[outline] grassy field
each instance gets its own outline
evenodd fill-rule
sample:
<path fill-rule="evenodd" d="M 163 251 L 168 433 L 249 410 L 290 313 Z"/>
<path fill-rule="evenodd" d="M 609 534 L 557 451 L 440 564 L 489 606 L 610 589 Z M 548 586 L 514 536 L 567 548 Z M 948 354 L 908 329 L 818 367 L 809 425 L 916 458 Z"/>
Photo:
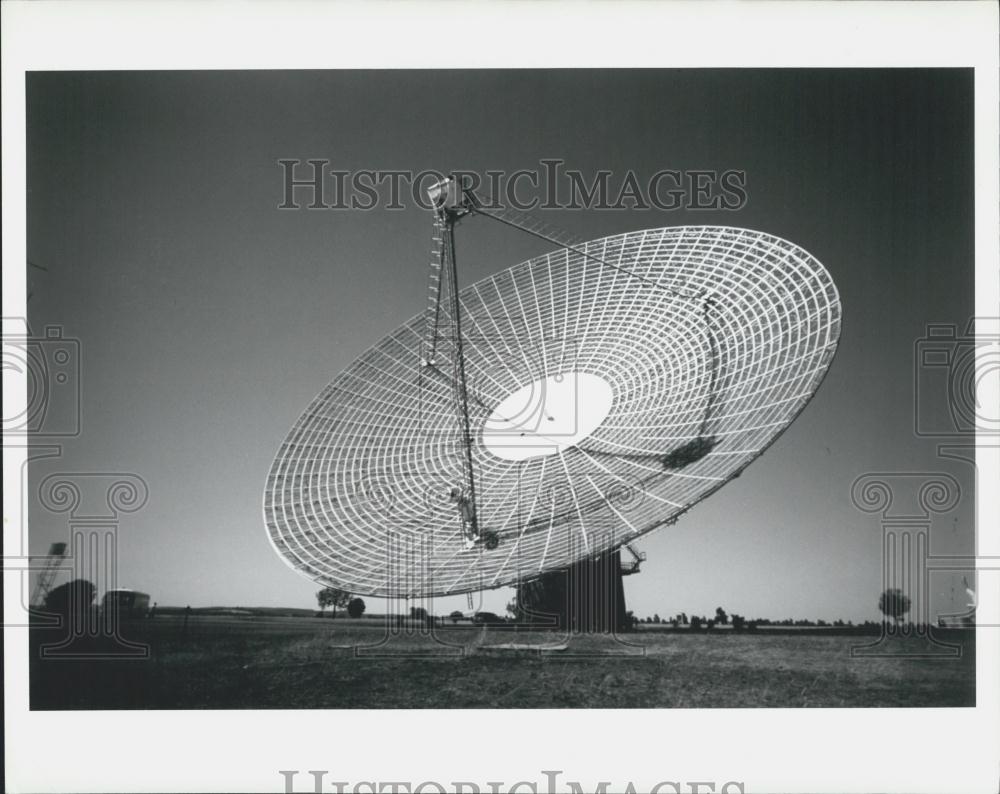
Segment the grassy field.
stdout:
<path fill-rule="evenodd" d="M 185 628 L 183 616 L 169 615 L 125 625 L 123 636 L 149 646 L 146 659 L 75 659 L 42 657 L 40 645 L 58 640 L 51 630 L 32 630 L 31 699 L 32 709 L 363 708 L 624 708 L 970 706 L 975 704 L 975 648 L 973 631 L 936 632 L 936 636 L 961 646 L 960 658 L 917 657 L 936 648 L 916 638 L 887 642 L 872 656 L 852 657 L 850 648 L 874 642 L 875 637 L 761 632 L 752 634 L 641 631 L 624 637 L 629 646 L 606 637 L 565 638 L 546 632 L 448 625 L 434 637 L 418 632 L 395 636 L 387 643 L 384 624 L 375 620 L 193 615 Z M 76 641 L 71 648 L 74 653 L 115 650 L 109 643 Z"/>

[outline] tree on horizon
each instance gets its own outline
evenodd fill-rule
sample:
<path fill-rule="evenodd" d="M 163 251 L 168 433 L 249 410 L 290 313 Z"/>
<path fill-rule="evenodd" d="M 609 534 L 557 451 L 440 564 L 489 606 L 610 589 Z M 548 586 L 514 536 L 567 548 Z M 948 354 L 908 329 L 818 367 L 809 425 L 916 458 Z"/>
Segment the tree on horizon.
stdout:
<path fill-rule="evenodd" d="M 96 594 L 96 586 L 86 579 L 75 579 L 51 590 L 45 598 L 45 609 L 64 616 L 80 614 L 91 606 Z"/>
<path fill-rule="evenodd" d="M 352 595 L 346 591 L 331 587 L 327 587 L 317 592 L 317 601 L 322 613 L 327 606 L 332 607 L 332 613 L 331 617 L 336 617 L 336 611 L 337 607 L 346 607 Z"/>
<path fill-rule="evenodd" d="M 366 609 L 366 605 L 363 599 L 359 597 L 354 597 L 347 604 L 347 609 L 349 617 L 356 619 L 362 616 Z"/>
<path fill-rule="evenodd" d="M 879 595 L 878 608 L 885 615 L 892 618 L 898 624 L 901 622 L 905 614 L 909 612 L 911 607 L 911 599 L 907 596 L 898 588 L 889 588 Z"/>

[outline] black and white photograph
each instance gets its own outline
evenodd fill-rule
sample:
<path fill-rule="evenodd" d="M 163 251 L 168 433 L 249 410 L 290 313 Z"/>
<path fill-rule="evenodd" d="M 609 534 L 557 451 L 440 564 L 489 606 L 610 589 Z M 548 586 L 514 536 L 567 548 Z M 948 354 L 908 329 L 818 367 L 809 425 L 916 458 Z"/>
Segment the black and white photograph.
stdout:
<path fill-rule="evenodd" d="M 949 57 L 850 58 L 829 43 L 830 59 L 729 60 L 713 48 L 696 61 L 666 54 L 533 58 L 548 43 L 526 8 L 497 3 L 463 39 L 441 4 L 411 6 L 412 36 L 395 36 L 380 57 L 349 57 L 379 46 L 377 15 L 353 5 L 304 8 L 298 25 L 265 3 L 227 58 L 196 49 L 228 29 L 220 7 L 189 30 L 177 4 L 134 5 L 100 49 L 58 57 L 86 3 L 5 9 L 4 123 L 4 542 L 6 755 L 9 791 L 183 790 L 509 792 L 996 791 L 998 596 L 1000 581 L 995 479 L 1000 439 L 1000 320 L 997 251 L 997 60 L 995 7 L 975 2 L 952 4 L 853 4 L 861 52 L 895 23 L 928 38 L 947 5 L 958 15 L 938 30 Z M 565 5 L 588 47 L 619 31 L 606 6 Z M 698 28 L 684 3 L 622 7 L 641 20 Z M 499 7 L 519 11 L 521 43 L 485 31 Z M 342 52 L 299 57 L 311 28 L 341 23 L 324 44 Z M 303 37 L 258 60 L 270 21 Z M 816 759 L 854 753 L 858 767 L 820 775 Z M 128 33 L 163 23 L 147 61 Z M 813 4 L 838 30 L 852 27 L 831 4 Z M 463 54 L 476 46 L 504 50 L 478 61 Z M 738 26 L 717 7 L 706 13 L 733 32 Z M 734 49 L 759 47 L 731 32 Z"/>

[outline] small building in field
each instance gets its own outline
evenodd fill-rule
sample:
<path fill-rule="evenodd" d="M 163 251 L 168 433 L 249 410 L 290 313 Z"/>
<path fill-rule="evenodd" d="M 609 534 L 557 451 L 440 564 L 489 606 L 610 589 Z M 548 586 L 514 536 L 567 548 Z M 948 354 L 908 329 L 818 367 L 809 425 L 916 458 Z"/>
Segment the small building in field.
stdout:
<path fill-rule="evenodd" d="M 117 612 L 119 618 L 145 618 L 149 612 L 150 598 L 149 594 L 125 588 L 106 591 L 101 603 L 101 611 L 106 612 L 113 610 Z"/>

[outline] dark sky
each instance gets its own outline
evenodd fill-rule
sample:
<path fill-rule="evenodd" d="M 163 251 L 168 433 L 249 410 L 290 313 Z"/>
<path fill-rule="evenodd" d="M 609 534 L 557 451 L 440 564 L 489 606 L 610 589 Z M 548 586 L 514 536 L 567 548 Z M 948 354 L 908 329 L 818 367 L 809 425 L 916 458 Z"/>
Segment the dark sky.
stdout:
<path fill-rule="evenodd" d="M 881 582 L 881 531 L 876 517 L 857 512 L 849 497 L 854 478 L 871 471 L 946 471 L 965 489 L 961 505 L 934 525 L 932 552 L 972 553 L 974 516 L 971 469 L 937 457 L 935 441 L 914 436 L 914 346 L 929 322 L 965 324 L 973 309 L 972 70 L 662 70 L 33 73 L 27 79 L 28 253 L 46 271 L 30 270 L 32 331 L 55 323 L 81 342 L 82 435 L 65 443 L 64 457 L 34 467 L 33 484 L 52 471 L 131 471 L 149 482 L 150 503 L 121 524 L 120 584 L 148 591 L 159 604 L 313 606 L 316 586 L 287 569 L 266 540 L 260 507 L 265 475 L 284 434 L 311 398 L 359 353 L 425 306 L 432 216 L 408 202 L 405 210 L 282 210 L 282 159 L 324 158 L 338 169 L 538 170 L 540 159 L 555 157 L 588 176 L 607 168 L 616 186 L 630 169 L 644 182 L 660 169 L 744 170 L 748 201 L 740 211 L 633 210 L 539 211 L 540 217 L 585 239 L 662 225 L 719 224 L 757 229 L 789 239 L 823 261 L 839 288 L 844 310 L 840 350 L 815 398 L 781 438 L 741 476 L 680 519 L 639 542 L 649 557 L 642 574 L 625 580 L 630 606 L 639 614 L 712 613 L 718 604 L 747 616 L 874 619 Z M 548 250 L 544 242 L 479 221 L 459 228 L 465 284 Z M 32 504 L 30 548 L 35 554 L 66 535 L 65 520 Z M 959 576 L 933 579 L 938 610 L 961 609 L 966 599 Z M 501 612 L 509 593 L 488 594 L 484 604 Z M 940 390 L 926 397 L 943 418 L 946 395 Z"/>

